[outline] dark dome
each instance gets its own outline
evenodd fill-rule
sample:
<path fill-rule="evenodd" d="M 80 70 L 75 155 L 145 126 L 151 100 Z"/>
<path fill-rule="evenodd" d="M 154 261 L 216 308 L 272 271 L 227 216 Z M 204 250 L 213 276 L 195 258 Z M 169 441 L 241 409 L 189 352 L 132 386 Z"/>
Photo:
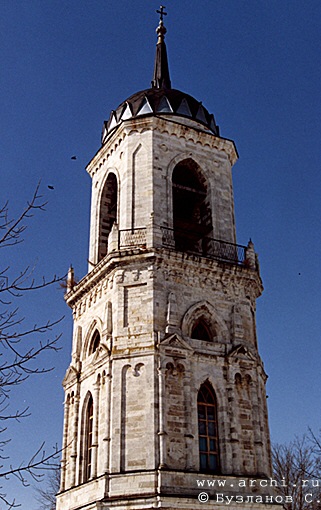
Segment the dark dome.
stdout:
<path fill-rule="evenodd" d="M 155 116 L 160 115 L 177 116 L 191 119 L 203 125 L 218 137 L 219 135 L 219 129 L 215 122 L 214 116 L 207 111 L 202 104 L 191 96 L 178 90 L 163 88 L 150 88 L 136 93 L 120 104 L 117 109 L 111 112 L 109 120 L 104 122 L 102 137 L 102 143 L 104 143 L 108 135 L 123 121 L 133 118 L 143 116 Z"/>

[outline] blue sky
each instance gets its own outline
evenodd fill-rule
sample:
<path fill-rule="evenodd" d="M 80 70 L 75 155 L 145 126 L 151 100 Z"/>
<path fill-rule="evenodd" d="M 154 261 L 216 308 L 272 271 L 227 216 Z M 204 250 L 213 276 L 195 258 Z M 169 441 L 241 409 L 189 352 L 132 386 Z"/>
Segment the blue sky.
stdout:
<path fill-rule="evenodd" d="M 166 23 L 168 31 L 166 38 L 173 87 L 193 95 L 214 114 L 222 135 L 235 141 L 240 157 L 233 171 L 238 242 L 245 245 L 251 236 L 259 255 L 265 291 L 258 303 L 257 320 L 259 347 L 269 378 L 267 385 L 272 441 L 282 442 L 304 433 L 309 425 L 317 432 L 320 425 L 321 350 L 320 333 L 321 302 L 320 173 L 321 152 L 320 103 L 321 64 L 320 59 L 320 26 L 321 4 L 316 0 L 227 0 L 223 2 L 180 0 L 168 0 Z M 0 27 L 0 92 L 1 203 L 9 199 L 11 214 L 16 215 L 31 196 L 38 180 L 48 205 L 45 212 L 30 219 L 25 243 L 2 255 L 2 263 L 9 261 L 13 270 L 36 264 L 37 275 L 64 274 L 71 262 L 79 278 L 87 271 L 90 194 L 90 178 L 83 169 L 99 147 L 102 124 L 113 108 L 134 92 L 149 87 L 152 76 L 156 37 L 158 1 L 94 0 L 90 2 L 51 0 L 2 0 Z M 32 415 L 23 422 L 11 425 L 9 435 L 13 438 L 7 449 L 16 463 L 27 459 L 44 438 L 48 450 L 61 441 L 63 411 L 61 382 L 70 359 L 71 337 L 71 313 L 64 304 L 62 289 L 56 287 L 20 301 L 21 312 L 31 324 L 66 316 L 56 333 L 62 333 L 59 354 L 51 353 L 44 362 L 57 368 L 48 375 L 32 379 L 11 393 L 13 409 L 29 404 Z M 34 490 L 8 484 L 8 493 L 23 502 L 22 508 L 35 510 Z"/>

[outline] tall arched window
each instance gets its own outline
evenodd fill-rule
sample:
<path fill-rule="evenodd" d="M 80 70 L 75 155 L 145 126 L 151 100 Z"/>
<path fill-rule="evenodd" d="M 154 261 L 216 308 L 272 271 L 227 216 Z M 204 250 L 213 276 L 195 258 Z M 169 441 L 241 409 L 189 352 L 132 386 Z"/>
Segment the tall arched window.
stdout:
<path fill-rule="evenodd" d="M 219 453 L 217 420 L 217 407 L 215 394 L 213 389 L 209 382 L 205 382 L 201 387 L 198 393 L 198 398 L 197 402 L 198 410 L 199 447 L 200 463 L 200 471 L 206 472 L 217 473 L 220 471 Z"/>
<path fill-rule="evenodd" d="M 212 218 L 210 204 L 207 196 L 208 192 L 205 180 L 199 167 L 191 158 L 187 158 L 176 165 L 174 169 L 172 178 L 173 194 L 173 221 L 175 245 L 178 250 L 185 251 L 202 252 L 207 242 L 202 242 L 207 235 L 212 231 Z"/>
<path fill-rule="evenodd" d="M 114 223 L 117 222 L 117 208 L 118 192 L 117 179 L 114 173 L 110 173 L 105 183 L 101 197 L 100 209 L 99 228 L 99 242 L 98 261 L 102 259 L 107 253 L 108 237 Z"/>
<path fill-rule="evenodd" d="M 84 441 L 85 439 L 84 448 L 84 482 L 88 481 L 91 477 L 92 471 L 92 457 L 93 435 L 93 401 L 92 396 L 90 396 L 87 405 L 86 413 L 85 418 L 85 434 Z"/>

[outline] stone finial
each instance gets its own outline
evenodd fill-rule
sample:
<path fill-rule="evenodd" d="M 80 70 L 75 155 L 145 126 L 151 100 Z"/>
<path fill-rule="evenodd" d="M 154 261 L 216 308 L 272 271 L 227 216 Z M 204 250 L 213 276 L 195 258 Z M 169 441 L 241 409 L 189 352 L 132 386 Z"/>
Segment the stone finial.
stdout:
<path fill-rule="evenodd" d="M 111 230 L 108 237 L 108 245 L 107 252 L 108 254 L 112 252 L 117 251 L 119 247 L 118 244 L 119 244 L 118 233 L 119 231 L 118 226 L 115 221 L 112 226 Z"/>
<path fill-rule="evenodd" d="M 74 274 L 74 270 L 71 264 L 70 267 L 68 271 L 66 284 L 67 292 L 70 292 L 76 284 Z"/>
<path fill-rule="evenodd" d="M 256 269 L 256 256 L 254 248 L 254 245 L 251 239 L 250 239 L 247 246 L 246 251 L 246 263 L 248 267 L 252 269 Z"/>

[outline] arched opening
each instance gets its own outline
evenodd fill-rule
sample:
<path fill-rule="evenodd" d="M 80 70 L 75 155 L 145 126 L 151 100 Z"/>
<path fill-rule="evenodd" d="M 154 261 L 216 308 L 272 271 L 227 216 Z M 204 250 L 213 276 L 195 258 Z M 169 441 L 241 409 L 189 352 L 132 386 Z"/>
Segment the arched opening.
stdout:
<path fill-rule="evenodd" d="M 192 328 L 191 334 L 191 338 L 201 340 L 208 341 L 212 341 L 213 337 L 211 330 L 206 321 L 202 318 L 199 318 L 195 323 Z"/>
<path fill-rule="evenodd" d="M 89 355 L 93 354 L 98 348 L 100 343 L 100 334 L 98 330 L 96 329 L 93 334 L 90 342 Z"/>
<path fill-rule="evenodd" d="M 84 482 L 88 481 L 91 477 L 92 473 L 92 458 L 93 436 L 93 400 L 91 394 L 87 403 L 87 407 L 85 417 L 85 430 L 84 441 L 85 439 L 84 448 Z"/>
<path fill-rule="evenodd" d="M 218 473 L 220 470 L 218 437 L 217 416 L 217 408 L 216 397 L 213 389 L 209 382 L 205 382 L 201 387 L 198 393 L 197 405 L 198 409 L 199 450 L 200 462 L 200 471 L 205 472 Z"/>
<path fill-rule="evenodd" d="M 206 244 L 205 237 L 209 235 L 212 230 L 212 218 L 210 204 L 208 198 L 208 192 L 205 180 L 198 165 L 191 158 L 187 158 L 176 165 L 173 172 L 172 182 L 173 190 L 173 220 L 174 236 L 176 249 L 183 251 L 190 251 L 205 254 L 206 248 Z"/>
<path fill-rule="evenodd" d="M 107 254 L 108 242 L 108 237 L 114 223 L 117 222 L 117 208 L 118 192 L 117 179 L 114 173 L 110 173 L 104 185 L 101 197 L 99 223 L 99 243 L 98 262 Z"/>

